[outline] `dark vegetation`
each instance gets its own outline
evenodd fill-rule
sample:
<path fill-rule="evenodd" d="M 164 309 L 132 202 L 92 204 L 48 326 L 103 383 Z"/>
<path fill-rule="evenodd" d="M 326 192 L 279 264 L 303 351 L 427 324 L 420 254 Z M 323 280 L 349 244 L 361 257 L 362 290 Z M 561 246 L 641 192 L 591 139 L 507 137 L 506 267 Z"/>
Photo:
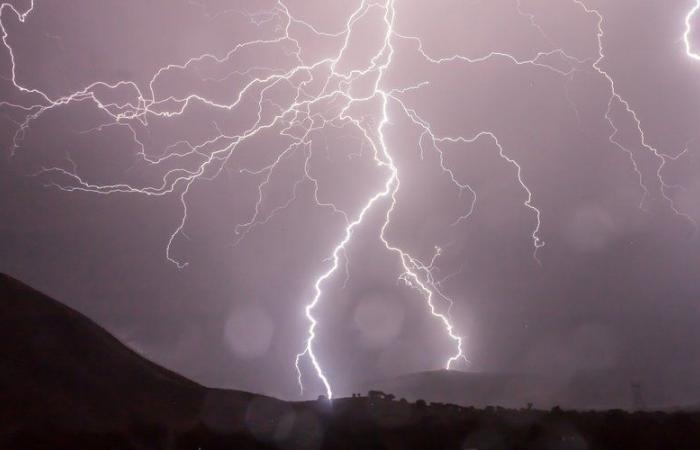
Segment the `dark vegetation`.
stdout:
<path fill-rule="evenodd" d="M 408 402 L 377 390 L 343 399 L 291 403 L 243 392 L 208 389 L 141 358 L 87 318 L 6 276 L 0 278 L 0 449 L 57 450 L 199 449 L 204 450 L 285 449 L 411 449 L 434 450 L 461 449 L 530 449 L 555 450 L 632 449 L 687 450 L 700 449 L 700 412 L 627 412 L 619 410 L 591 412 L 564 411 L 556 407 L 543 412 L 525 404 L 522 409 L 472 408 L 422 401 Z"/>

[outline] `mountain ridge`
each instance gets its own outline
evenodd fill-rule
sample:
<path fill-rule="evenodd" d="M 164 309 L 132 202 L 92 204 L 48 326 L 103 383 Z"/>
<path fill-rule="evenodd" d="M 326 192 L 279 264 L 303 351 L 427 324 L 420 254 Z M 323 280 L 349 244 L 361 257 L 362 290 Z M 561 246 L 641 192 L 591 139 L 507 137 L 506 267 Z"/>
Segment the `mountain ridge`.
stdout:
<path fill-rule="evenodd" d="M 240 427 L 245 405 L 253 399 L 262 399 L 266 402 L 279 402 L 269 397 L 240 391 L 211 389 L 150 361 L 125 345 L 116 337 L 81 313 L 6 274 L 0 274 L 0 317 L 4 318 L 0 331 L 0 396 L 0 433 L 30 424 L 36 427 L 103 431 L 128 428 L 135 422 L 152 423 L 154 418 L 171 428 L 190 428 L 212 416 L 205 410 L 215 404 L 218 416 L 235 428 Z"/>
<path fill-rule="evenodd" d="M 465 373 L 440 371 L 406 375 L 399 379 L 409 385 L 424 378 L 447 391 L 449 398 L 425 397 L 432 403 L 403 401 L 379 395 L 301 402 L 287 402 L 256 394 L 201 386 L 140 356 L 85 316 L 8 276 L 0 274 L 0 316 L 5 320 L 0 329 L 0 426 L 0 450 L 146 450 L 202 450 L 261 449 L 317 450 L 396 449 L 404 450 L 486 448 L 497 450 L 543 448 L 542 443 L 570 443 L 562 450 L 626 448 L 665 450 L 669 448 L 696 448 L 691 444 L 700 442 L 700 413 L 626 413 L 622 411 L 588 412 L 523 408 L 521 403 L 517 409 L 460 407 L 450 390 L 464 379 Z M 467 378 L 478 379 L 478 374 L 466 374 Z M 492 384 L 494 376 L 481 377 Z M 494 379 L 508 380 L 507 374 Z M 402 395 L 398 389 L 389 393 Z"/>

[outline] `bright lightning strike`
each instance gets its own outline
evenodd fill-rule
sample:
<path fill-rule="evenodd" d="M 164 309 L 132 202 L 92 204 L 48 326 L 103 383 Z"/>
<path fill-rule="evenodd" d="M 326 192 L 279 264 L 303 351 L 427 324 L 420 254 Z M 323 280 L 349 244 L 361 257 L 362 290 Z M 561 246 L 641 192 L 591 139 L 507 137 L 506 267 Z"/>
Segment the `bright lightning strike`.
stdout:
<path fill-rule="evenodd" d="M 398 110 L 421 133 L 417 143 L 421 153 L 436 151 L 440 169 L 459 192 L 471 195 L 471 205 L 454 219 L 454 225 L 469 218 L 475 210 L 478 194 L 445 162 L 443 147 L 450 144 L 468 146 L 484 139 L 493 145 L 499 157 L 512 168 L 523 195 L 522 205 L 532 214 L 534 225 L 530 232 L 535 262 L 541 264 L 538 252 L 545 244 L 541 236 L 541 212 L 520 163 L 509 154 L 495 133 L 486 129 L 470 136 L 438 134 L 416 108 L 407 104 L 401 94 L 430 85 L 429 79 L 403 88 L 389 88 L 386 73 L 394 61 L 396 41 L 412 44 L 417 55 L 430 65 L 480 64 L 494 59 L 516 67 L 527 66 L 553 73 L 570 81 L 578 70 L 592 67 L 609 86 L 610 96 L 605 117 L 612 130 L 609 142 L 627 153 L 640 181 L 643 206 L 650 191 L 632 151 L 615 140 L 618 130 L 611 111 L 619 103 L 635 121 L 642 146 L 660 160 L 656 173 L 662 195 L 677 215 L 693 220 L 678 209 L 666 192 L 675 186 L 666 183 L 661 173 L 667 161 L 680 157 L 663 154 L 648 143 L 637 113 L 617 91 L 613 77 L 600 66 L 605 56 L 603 44 L 603 16 L 580 0 L 570 0 L 597 17 L 598 54 L 588 59 L 575 58 L 553 44 L 533 15 L 522 10 L 521 0 L 515 0 L 516 11 L 545 38 L 551 48 L 536 51 L 530 58 L 519 58 L 507 52 L 495 51 L 479 56 L 428 54 L 420 37 L 400 33 L 396 19 L 397 0 L 362 0 L 339 32 L 327 32 L 294 16 L 282 0 L 268 11 L 252 13 L 230 10 L 211 15 L 203 3 L 189 2 L 212 20 L 224 14 L 242 14 L 259 29 L 271 28 L 273 36 L 240 43 L 223 55 L 204 53 L 177 64 L 169 64 L 157 69 L 144 89 L 131 80 L 97 81 L 65 96 L 53 97 L 38 89 L 25 86 L 18 80 L 15 55 L 5 24 L 12 16 L 23 24 L 35 9 L 33 0 L 25 11 L 5 2 L 0 5 L 0 30 L 11 68 L 10 81 L 25 103 L 0 102 L 0 107 L 24 114 L 11 141 L 13 154 L 21 146 L 33 122 L 47 112 L 74 103 L 90 102 L 104 115 L 106 122 L 88 132 L 99 132 L 111 126 L 127 128 L 143 161 L 154 167 L 168 167 L 158 182 L 145 186 L 94 183 L 81 176 L 69 155 L 70 168 L 46 167 L 39 174 L 53 177 L 50 184 L 67 191 L 81 191 L 104 195 L 123 193 L 151 196 L 177 195 L 183 212 L 167 242 L 166 258 L 182 270 L 188 263 L 175 256 L 173 248 L 187 225 L 190 188 L 197 182 L 217 178 L 243 144 L 266 132 L 278 132 L 290 143 L 280 147 L 272 161 L 260 167 L 240 168 L 239 175 L 261 177 L 254 209 L 246 221 L 235 226 L 235 244 L 293 204 L 302 183 L 312 185 L 315 204 L 342 220 L 344 231 L 330 253 L 325 270 L 313 278 L 313 296 L 302 309 L 309 325 L 303 348 L 295 359 L 299 388 L 304 391 L 302 363 L 308 361 L 329 399 L 333 397 L 332 383 L 316 352 L 318 319 L 314 312 L 327 293 L 324 288 L 344 262 L 347 271 L 347 254 L 355 233 L 372 211 L 380 209 L 384 219 L 378 236 L 385 250 L 396 256 L 400 265 L 399 279 L 418 293 L 425 302 L 429 313 L 441 324 L 455 348 L 444 364 L 447 369 L 466 359 L 463 338 L 449 317 L 454 300 L 442 290 L 443 280 L 435 279 L 435 266 L 443 250 L 438 247 L 428 263 L 392 243 L 389 235 L 402 177 L 384 132 L 391 119 L 390 106 Z M 318 181 L 309 165 L 314 155 L 312 144 L 314 134 L 330 128 L 339 129 L 350 127 L 362 136 L 361 148 L 370 148 L 376 166 L 386 174 L 380 190 L 370 195 L 355 215 L 322 198 Z M 232 102 L 220 102 L 199 94 L 161 95 L 157 83 L 169 73 L 194 69 L 201 63 L 228 64 L 243 51 L 259 48 L 279 48 L 295 62 L 291 67 L 250 67 L 230 71 L 220 80 L 235 76 L 246 80 Z M 244 103 L 253 102 L 258 110 L 254 123 L 237 133 L 226 133 L 214 122 L 214 134 L 201 142 L 175 141 L 157 156 L 148 152 L 139 132 L 148 128 L 150 118 L 174 118 L 196 105 L 227 112 L 242 109 Z M 351 49 L 351 38 L 362 18 L 380 11 L 383 27 L 378 50 L 364 63 L 345 70 L 339 68 Z M 265 212 L 264 195 L 283 162 L 298 153 L 304 155 L 303 170 L 286 200 Z M 291 27 L 301 27 L 318 38 L 341 41 L 335 55 L 310 61 Z M 353 112 L 354 106 L 376 102 L 381 106 L 376 124 Z M 686 18 L 685 42 L 689 57 L 700 59 L 689 47 L 690 21 L 700 7 L 700 0 Z M 272 98 L 271 91 L 282 88 L 290 89 L 294 98 L 286 104 Z M 122 92 L 123 100 L 103 100 L 103 91 Z M 370 80 L 370 91 L 358 96 L 354 88 Z M 549 63 L 555 57 L 568 68 Z M 196 162 L 195 166 L 177 163 L 187 160 Z"/>
<path fill-rule="evenodd" d="M 692 24 L 691 22 L 694 20 L 696 15 L 700 9 L 700 0 L 696 0 L 695 4 L 687 14 L 685 17 L 685 30 L 683 35 L 683 39 L 685 47 L 686 55 L 692 59 L 700 61 L 700 54 L 699 54 L 692 50 L 692 45 L 690 41 L 690 36 L 693 31 Z"/>
<path fill-rule="evenodd" d="M 632 119 L 635 125 L 638 138 L 642 147 L 657 159 L 658 163 L 655 174 L 660 190 L 661 196 L 675 214 L 689 222 L 696 232 L 699 226 L 692 217 L 679 209 L 673 199 L 667 193 L 676 186 L 668 184 L 663 176 L 663 170 L 668 160 L 675 160 L 685 152 L 683 151 L 674 156 L 663 153 L 649 143 L 641 121 L 636 111 L 627 100 L 618 92 L 614 78 L 600 65 L 606 57 L 603 42 L 605 36 L 604 27 L 604 17 L 598 10 L 587 6 L 584 0 L 572 0 L 577 4 L 587 13 L 595 16 L 597 23 L 597 34 L 598 56 L 592 66 L 608 83 L 610 93 L 605 117 L 612 131 L 609 137 L 609 142 L 627 154 L 639 181 L 639 185 L 643 193 L 639 206 L 643 211 L 650 194 L 650 189 L 644 181 L 642 172 L 632 150 L 620 143 L 616 138 L 620 130 L 612 117 L 613 109 L 616 104 L 623 107 L 625 111 Z"/>

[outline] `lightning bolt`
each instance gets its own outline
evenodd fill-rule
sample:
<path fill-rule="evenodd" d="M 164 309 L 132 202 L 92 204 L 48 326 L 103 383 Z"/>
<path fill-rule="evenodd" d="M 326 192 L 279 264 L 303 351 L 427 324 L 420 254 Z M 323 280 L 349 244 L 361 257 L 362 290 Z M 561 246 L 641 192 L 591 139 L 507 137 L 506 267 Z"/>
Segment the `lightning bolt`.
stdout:
<path fill-rule="evenodd" d="M 643 193 L 639 206 L 641 210 L 646 210 L 645 206 L 650 194 L 650 189 L 646 184 L 639 164 L 632 150 L 615 139 L 620 131 L 612 116 L 613 108 L 617 105 L 621 106 L 624 110 L 633 120 L 641 146 L 659 161 L 655 173 L 657 181 L 660 187 L 660 195 L 676 215 L 688 221 L 692 226 L 695 234 L 698 228 L 696 221 L 689 215 L 678 208 L 673 199 L 669 196 L 668 191 L 678 186 L 668 184 L 663 176 L 663 170 L 668 160 L 676 160 L 685 153 L 684 149 L 676 155 L 670 155 L 663 153 L 649 143 L 641 121 L 636 111 L 631 105 L 629 101 L 618 92 L 614 78 L 600 65 L 606 57 L 603 42 L 605 36 L 604 27 L 604 17 L 597 9 L 588 7 L 583 0 L 572 0 L 587 13 L 596 16 L 598 57 L 592 65 L 593 69 L 605 79 L 609 86 L 609 97 L 605 117 L 612 131 L 609 137 L 609 142 L 627 154 L 639 181 L 639 186 Z"/>
<path fill-rule="evenodd" d="M 205 4 L 190 0 L 189 4 L 201 10 L 210 21 L 229 14 L 240 14 L 272 37 L 239 43 L 222 55 L 206 53 L 157 69 L 145 87 L 129 80 L 97 81 L 67 95 L 53 96 L 18 80 L 15 54 L 5 24 L 10 16 L 24 24 L 35 8 L 34 0 L 23 11 L 8 3 L 0 4 L 0 33 L 11 64 L 9 81 L 20 95 L 20 102 L 1 101 L 0 107 L 22 115 L 12 139 L 11 153 L 19 150 L 34 121 L 49 111 L 75 103 L 89 102 L 104 116 L 104 123 L 83 132 L 100 132 L 111 127 L 126 128 L 141 160 L 150 167 L 163 169 L 157 181 L 143 186 L 127 183 L 99 184 L 82 175 L 69 153 L 66 167 L 43 167 L 35 175 L 49 179 L 49 184 L 63 190 L 88 192 L 101 195 L 132 194 L 158 197 L 176 195 L 183 211 L 166 244 L 166 258 L 182 270 L 189 264 L 175 255 L 174 247 L 179 236 L 186 236 L 190 188 L 197 182 L 216 179 L 223 171 L 231 172 L 231 160 L 243 144 L 267 132 L 276 132 L 286 140 L 271 159 L 257 167 L 239 167 L 237 175 L 260 179 L 252 213 L 234 228 L 234 247 L 258 227 L 269 222 L 295 202 L 301 185 L 311 185 L 315 204 L 343 223 L 344 231 L 324 262 L 325 268 L 313 278 L 313 294 L 302 310 L 308 323 L 307 336 L 295 360 L 299 390 L 304 393 L 302 364 L 307 360 L 329 399 L 333 397 L 332 383 L 317 354 L 318 326 L 317 307 L 327 295 L 326 286 L 344 264 L 348 282 L 348 250 L 355 234 L 374 210 L 379 210 L 384 218 L 378 236 L 384 250 L 396 256 L 401 268 L 397 278 L 419 294 L 432 317 L 440 324 L 455 347 L 443 365 L 447 369 L 467 360 L 463 338 L 450 317 L 454 300 L 442 288 L 445 279 L 436 279 L 437 264 L 444 250 L 438 246 L 427 262 L 393 243 L 389 234 L 401 186 L 401 174 L 385 134 L 392 110 L 397 109 L 419 133 L 417 144 L 422 159 L 426 152 L 435 152 L 441 173 L 448 178 L 459 194 L 468 194 L 472 202 L 454 218 L 453 227 L 470 217 L 477 206 L 477 192 L 448 165 L 443 153 L 446 145 L 468 146 L 482 140 L 490 143 L 502 161 L 510 166 L 523 194 L 523 206 L 532 214 L 533 227 L 530 231 L 534 260 L 541 265 L 538 251 L 546 245 L 541 236 L 542 215 L 521 164 L 505 148 L 494 131 L 484 130 L 471 135 L 441 135 L 402 95 L 431 85 L 428 80 L 409 86 L 390 88 L 386 75 L 393 62 L 396 41 L 412 45 L 416 54 L 430 65 L 482 64 L 493 59 L 516 67 L 527 66 L 554 73 L 568 83 L 579 69 L 592 68 L 606 81 L 611 92 L 605 117 L 611 128 L 610 143 L 628 154 L 644 194 L 640 206 L 644 205 L 649 191 L 633 152 L 614 139 L 619 131 L 611 114 L 617 103 L 634 119 L 642 146 L 659 160 L 657 175 L 662 195 L 675 213 L 693 221 L 676 207 L 666 190 L 676 187 L 665 182 L 662 173 L 666 162 L 682 155 L 665 155 L 648 143 L 639 118 L 628 102 L 617 91 L 613 77 L 600 66 L 605 57 L 603 45 L 603 16 L 580 0 L 570 0 L 597 17 L 598 55 L 581 60 L 556 46 L 537 22 L 534 14 L 523 12 L 520 0 L 515 0 L 516 12 L 542 35 L 549 48 L 535 51 L 528 57 L 517 57 L 503 50 L 475 56 L 458 54 L 434 55 L 427 51 L 421 38 L 398 31 L 396 20 L 396 0 L 361 0 L 339 31 L 326 31 L 293 15 L 283 0 L 277 1 L 271 9 L 252 13 L 230 9 L 211 14 Z M 385 175 L 380 189 L 369 196 L 357 212 L 345 211 L 324 197 L 310 163 L 315 154 L 312 143 L 316 135 L 327 129 L 350 130 L 360 134 L 360 155 L 368 148 L 376 166 Z M 154 153 L 148 149 L 141 135 L 152 119 L 179 117 L 195 104 L 227 113 L 252 102 L 257 110 L 252 124 L 236 132 L 224 132 L 219 123 L 213 123 L 211 136 L 198 142 L 179 140 Z M 200 94 L 162 95 L 158 83 L 170 72 L 196 71 L 203 63 L 230 67 L 242 51 L 265 48 L 279 48 L 294 64 L 274 66 L 256 66 L 229 70 L 222 76 L 201 79 L 210 81 L 243 80 L 232 102 L 222 102 Z M 365 63 L 342 69 L 359 22 L 373 12 L 381 13 L 383 28 L 379 48 Z M 266 193 L 282 166 L 299 155 L 304 164 L 287 198 L 275 205 L 266 205 Z M 310 61 L 292 27 L 312 33 L 316 38 L 339 42 L 337 53 Z M 378 120 L 353 112 L 353 107 L 378 103 Z M 690 20 L 700 6 L 700 0 L 686 18 L 686 45 L 689 55 L 697 59 L 689 47 Z M 274 98 L 273 91 L 283 88 L 290 90 L 293 98 L 287 102 Z M 370 79 L 372 88 L 362 96 L 356 93 L 355 86 Z M 121 92 L 121 100 L 104 101 L 103 92 Z M 549 63 L 554 57 L 564 64 Z"/>
<path fill-rule="evenodd" d="M 690 40 L 690 36 L 693 31 L 692 25 L 691 23 L 697 13 L 700 9 L 700 0 L 696 0 L 695 4 L 688 12 L 685 17 L 684 23 L 685 25 L 685 30 L 683 35 L 683 39 L 685 48 L 686 55 L 690 58 L 700 61 L 700 54 L 693 51 L 692 46 Z"/>

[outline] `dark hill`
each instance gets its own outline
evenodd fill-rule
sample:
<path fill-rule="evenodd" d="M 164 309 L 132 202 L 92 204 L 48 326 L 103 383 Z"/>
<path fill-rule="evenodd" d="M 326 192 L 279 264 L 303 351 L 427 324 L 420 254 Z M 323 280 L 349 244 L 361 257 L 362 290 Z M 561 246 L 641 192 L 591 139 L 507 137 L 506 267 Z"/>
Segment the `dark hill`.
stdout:
<path fill-rule="evenodd" d="M 241 429 L 247 403 L 256 398 L 257 404 L 282 403 L 276 400 L 243 392 L 208 389 L 143 358 L 86 317 L 7 275 L 0 274 L 0 401 L 0 438 L 19 429 L 53 429 L 101 432 L 126 430 L 135 426 L 157 426 L 172 429 L 190 429 L 202 423 L 217 422 L 212 424 L 228 431 Z"/>
<path fill-rule="evenodd" d="M 532 409 L 475 408 L 446 404 L 413 403 L 376 393 L 371 396 L 309 402 L 284 402 L 271 398 L 237 391 L 210 389 L 199 385 L 142 358 L 84 316 L 5 275 L 0 276 L 0 450 L 241 450 L 274 449 L 297 450 L 462 450 L 469 449 L 508 450 L 606 450 L 610 449 L 665 450 L 700 448 L 700 414 L 647 412 L 631 414 L 620 411 L 578 413 L 554 408 L 550 411 Z M 430 373 L 399 379 L 396 389 L 437 379 L 446 391 L 433 394 L 447 395 L 465 384 L 460 373 Z M 503 386 L 487 378 L 485 386 Z"/>
<path fill-rule="evenodd" d="M 113 336 L 79 313 L 6 275 L 0 275 L 0 315 L 2 322 L 0 329 L 0 409 L 0 422 L 4 424 L 44 421 L 53 426 L 84 429 L 101 429 L 125 426 L 130 420 L 157 416 L 170 423 L 189 421 L 196 412 L 200 397 L 200 386 L 141 357 L 123 345 Z"/>

